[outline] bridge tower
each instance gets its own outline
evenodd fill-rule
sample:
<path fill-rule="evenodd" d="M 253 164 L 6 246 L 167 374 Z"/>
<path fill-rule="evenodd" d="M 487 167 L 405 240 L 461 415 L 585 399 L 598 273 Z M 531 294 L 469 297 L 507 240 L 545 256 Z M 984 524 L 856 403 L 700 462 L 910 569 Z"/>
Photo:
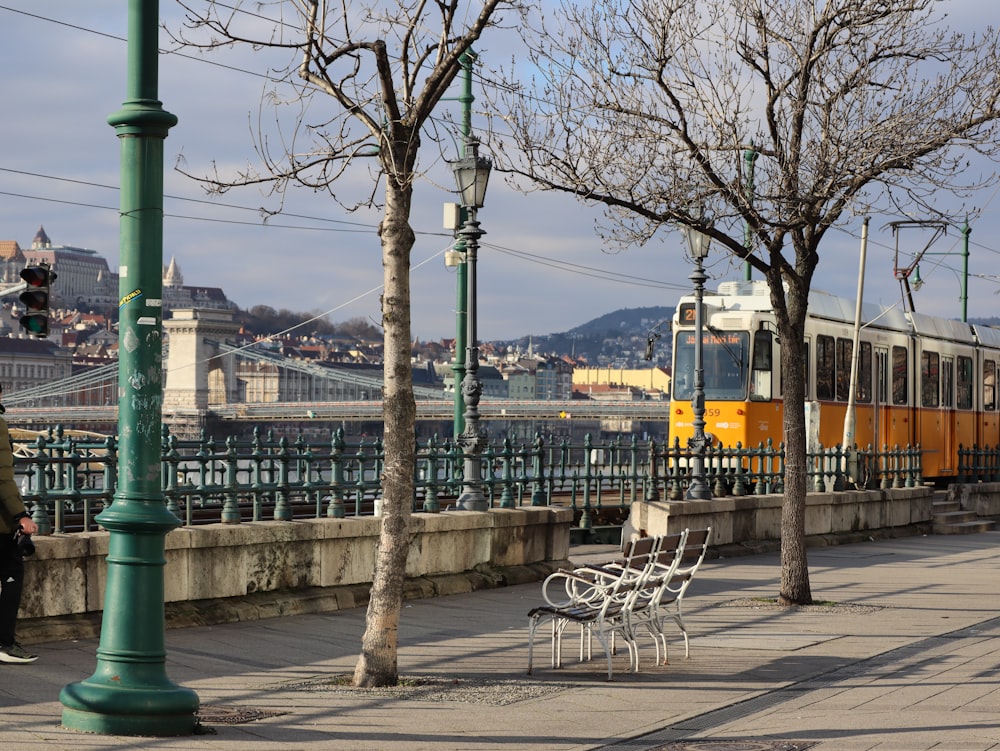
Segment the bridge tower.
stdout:
<path fill-rule="evenodd" d="M 220 356 L 220 344 L 239 331 L 239 324 L 235 322 L 231 311 L 210 309 L 173 309 L 172 318 L 163 320 L 163 327 L 168 343 L 163 411 L 177 415 L 205 414 L 211 404 L 238 402 L 235 357 Z"/>

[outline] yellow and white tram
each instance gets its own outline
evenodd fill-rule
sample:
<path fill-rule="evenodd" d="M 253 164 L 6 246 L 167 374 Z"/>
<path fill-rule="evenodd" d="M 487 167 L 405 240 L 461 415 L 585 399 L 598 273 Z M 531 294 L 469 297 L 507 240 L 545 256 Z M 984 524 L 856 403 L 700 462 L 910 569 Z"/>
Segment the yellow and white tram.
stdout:
<path fill-rule="evenodd" d="M 856 390 L 855 444 L 875 449 L 921 445 L 923 478 L 944 480 L 958 474 L 958 446 L 996 446 L 1000 441 L 1000 416 L 997 391 L 997 372 L 1000 361 L 1000 329 L 867 304 L 862 310 Z M 755 447 L 770 440 L 776 447 L 782 439 L 782 400 L 779 338 L 766 283 L 761 281 L 721 283 L 716 293 L 704 293 L 702 350 L 705 387 L 705 431 L 725 447 Z M 811 442 L 829 448 L 842 443 L 849 391 L 854 337 L 855 302 L 814 291 L 810 296 L 805 332 L 807 408 Z M 689 296 L 680 300 L 673 321 L 672 391 L 669 436 L 685 445 L 694 432 L 692 407 L 695 333 L 695 301 Z"/>

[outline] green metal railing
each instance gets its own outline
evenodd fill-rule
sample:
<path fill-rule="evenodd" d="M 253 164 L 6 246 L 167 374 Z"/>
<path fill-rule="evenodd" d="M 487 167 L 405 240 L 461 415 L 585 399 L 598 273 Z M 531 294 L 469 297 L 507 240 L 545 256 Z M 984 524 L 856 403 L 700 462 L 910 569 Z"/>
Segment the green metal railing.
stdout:
<path fill-rule="evenodd" d="M 164 428 L 161 445 L 161 486 L 165 504 L 186 525 L 369 515 L 379 512 L 384 453 L 381 439 L 371 438 L 348 444 L 342 430 L 334 431 L 327 442 L 309 442 L 301 433 L 293 438 L 255 430 L 250 439 L 204 437 L 194 440 L 181 439 Z M 508 439 L 484 448 L 481 465 L 484 491 L 492 507 L 564 505 L 575 509 L 577 523 L 585 529 L 600 523 L 621 523 L 634 500 L 682 500 L 688 483 L 691 451 L 677 442 L 666 447 L 632 438 L 599 443 L 587 436 L 579 443 L 536 435 L 530 444 L 514 444 Z M 57 428 L 28 443 L 16 444 L 15 469 L 27 504 L 42 533 L 92 530 L 94 516 L 112 502 L 117 480 L 117 442 L 110 437 L 100 441 L 76 439 Z M 845 490 L 849 477 L 859 478 L 854 485 L 871 488 L 908 487 L 922 484 L 919 446 L 845 451 L 837 447 L 808 454 L 811 490 Z M 753 447 L 709 445 L 706 455 L 706 474 L 715 496 L 781 493 L 784 473 L 784 446 L 768 443 Z M 461 490 L 462 452 L 453 442 L 432 439 L 417 447 L 414 511 L 438 512 L 452 507 Z M 992 472 L 1000 472 L 1000 459 L 993 459 Z"/>
<path fill-rule="evenodd" d="M 979 446 L 974 443 L 971 447 L 959 446 L 958 453 L 958 483 L 1000 482 L 1000 445 L 994 446 Z"/>

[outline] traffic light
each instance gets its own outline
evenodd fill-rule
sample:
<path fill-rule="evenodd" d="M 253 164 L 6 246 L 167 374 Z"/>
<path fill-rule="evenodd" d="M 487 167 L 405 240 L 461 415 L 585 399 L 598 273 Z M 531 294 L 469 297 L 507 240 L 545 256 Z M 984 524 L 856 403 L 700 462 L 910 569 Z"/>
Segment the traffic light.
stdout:
<path fill-rule="evenodd" d="M 26 308 L 26 312 L 20 319 L 21 326 L 32 335 L 39 338 L 47 338 L 49 331 L 49 303 L 50 283 L 55 280 L 56 276 L 50 269 L 48 264 L 42 263 L 37 266 L 26 267 L 20 273 L 21 278 L 25 281 L 27 286 L 24 292 L 20 294 L 19 298 Z"/>

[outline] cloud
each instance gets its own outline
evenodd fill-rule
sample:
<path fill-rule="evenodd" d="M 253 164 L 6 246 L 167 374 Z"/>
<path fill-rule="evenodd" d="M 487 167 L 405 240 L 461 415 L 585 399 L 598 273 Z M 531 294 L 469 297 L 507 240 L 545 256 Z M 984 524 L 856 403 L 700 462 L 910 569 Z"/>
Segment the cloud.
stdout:
<path fill-rule="evenodd" d="M 243 308 L 258 304 L 295 310 L 329 310 L 334 321 L 360 316 L 378 322 L 382 270 L 376 213 L 347 213 L 327 195 L 295 187 L 285 195 L 285 213 L 264 224 L 252 208 L 278 206 L 278 200 L 253 187 L 210 198 L 199 184 L 172 169 L 180 156 L 187 170 L 203 175 L 215 165 L 226 174 L 256 162 L 248 124 L 256 119 L 265 79 L 242 71 L 267 71 L 263 58 L 234 51 L 220 57 L 231 68 L 173 55 L 160 56 L 160 95 L 164 108 L 180 118 L 165 143 L 164 261 L 176 256 L 187 283 L 220 287 Z M 118 0 L 56 0 L 42 5 L 19 0 L 0 12 L 0 55 L 9 76 L 4 88 L 7 114 L 0 122 L 0 140 L 6 147 L 0 163 L 0 237 L 27 245 L 41 224 L 55 243 L 93 248 L 118 265 L 118 195 L 111 187 L 119 183 L 119 144 L 106 118 L 126 99 L 126 44 L 126 6 Z M 593 229 L 603 212 L 562 195 L 514 192 L 502 179 L 493 179 L 480 218 L 485 233 L 478 263 L 479 334 L 482 340 L 563 331 L 617 308 L 672 305 L 691 285 L 680 234 L 665 229 L 648 246 L 610 254 Z M 441 225 L 442 204 L 453 200 L 450 169 L 430 148 L 424 158 L 428 172 L 417 188 L 411 221 L 418 234 L 412 257 L 413 334 L 427 340 L 454 336 L 456 302 L 455 274 L 444 267 L 443 252 L 451 240 Z M 927 285 L 914 295 L 920 311 L 958 316 L 961 261 L 956 230 L 936 249 L 948 254 L 921 265 Z M 852 299 L 856 293 L 861 217 L 848 226 L 830 233 L 815 286 Z M 997 280 L 975 275 L 996 268 L 993 241 L 996 222 L 989 213 L 974 227 L 969 297 L 970 315 L 993 315 Z M 899 284 L 893 277 L 894 240 L 879 218 L 873 219 L 865 298 L 889 303 L 899 299 Z M 361 164 L 337 189 L 357 197 L 371 191 L 370 171 Z M 720 257 L 710 259 L 711 287 L 723 278 L 741 278 L 741 267 Z M 176 22 L 177 6 L 163 1 L 160 12 L 168 23 Z M 458 103 L 443 102 L 441 106 L 458 116 Z"/>

